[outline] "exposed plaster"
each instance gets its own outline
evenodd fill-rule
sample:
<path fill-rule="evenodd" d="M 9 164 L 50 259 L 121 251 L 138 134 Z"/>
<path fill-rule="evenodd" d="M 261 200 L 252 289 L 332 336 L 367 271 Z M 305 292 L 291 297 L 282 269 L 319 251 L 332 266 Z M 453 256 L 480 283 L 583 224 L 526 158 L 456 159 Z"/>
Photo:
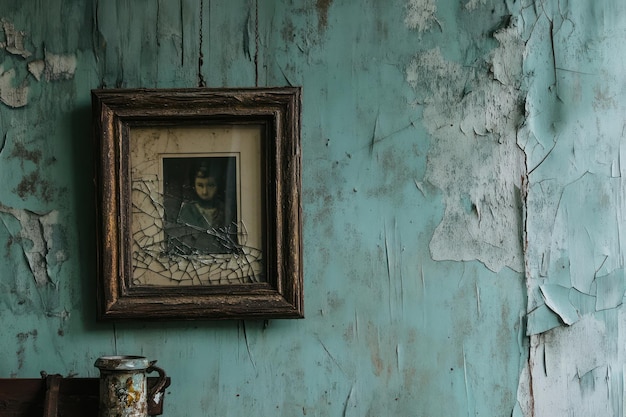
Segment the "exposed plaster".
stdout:
<path fill-rule="evenodd" d="M 20 56 L 23 58 L 27 58 L 33 54 L 24 47 L 24 40 L 27 34 L 23 31 L 17 31 L 14 26 L 14 24 L 10 22 L 5 19 L 1 19 L 0 21 L 2 25 L 5 36 L 6 42 L 0 43 L 0 48 L 4 49 L 11 54 Z"/>
<path fill-rule="evenodd" d="M 28 99 L 29 87 L 25 82 L 18 86 L 14 86 L 15 82 L 16 72 L 13 68 L 5 72 L 3 66 L 0 66 L 0 101 L 6 105 L 13 108 L 18 108 L 27 105 Z"/>
<path fill-rule="evenodd" d="M 45 213 L 39 213 L 27 210 L 11 208 L 0 204 L 0 212 L 8 214 L 14 217 L 19 223 L 21 227 L 19 231 L 15 232 L 5 223 L 5 227 L 12 233 L 15 239 L 12 241 L 19 243 L 34 279 L 37 286 L 56 285 L 51 276 L 49 270 L 49 265 L 57 265 L 66 261 L 67 255 L 63 249 L 59 249 L 61 245 L 54 245 L 54 229 L 58 222 L 58 211 L 52 211 Z"/>
<path fill-rule="evenodd" d="M 45 61 L 43 60 L 35 60 L 37 61 L 32 61 L 28 63 L 28 69 L 29 73 L 34 76 L 37 81 L 40 81 L 44 72 L 45 68 Z"/>
<path fill-rule="evenodd" d="M 623 225 L 624 190 L 621 159 L 624 139 L 623 105 L 618 98 L 626 61 L 620 52 L 624 41 L 623 4 L 618 1 L 580 3 L 559 1 L 530 2 L 521 12 L 527 32 L 527 54 L 524 61 L 525 72 L 529 74 L 528 123 L 518 131 L 518 141 L 524 149 L 530 166 L 528 178 L 526 272 L 528 299 L 527 333 L 530 337 L 529 371 L 520 375 L 518 401 L 529 405 L 523 410 L 523 416 L 624 416 L 625 318 L 622 306 L 625 292 Z"/>
<path fill-rule="evenodd" d="M 535 389 L 531 390 L 533 399 L 533 411 L 528 410 L 525 416 L 564 416 L 569 415 L 596 416 L 623 415 L 622 403 L 623 397 L 623 388 L 620 380 L 623 370 L 618 364 L 624 352 L 623 343 L 618 346 L 610 335 L 619 331 L 620 314 L 615 311 L 613 320 L 608 321 L 616 328 L 612 328 L 606 322 L 588 315 L 584 316 L 576 323 L 569 327 L 558 327 L 535 337 L 531 349 L 531 365 L 532 383 Z"/>
<path fill-rule="evenodd" d="M 486 4 L 486 0 L 469 0 L 465 5 L 465 9 L 469 11 L 472 11 L 476 9 L 481 5 L 485 5 Z"/>
<path fill-rule="evenodd" d="M 523 97 L 520 90 L 521 64 L 524 48 L 515 24 L 497 30 L 494 36 L 500 44 L 486 60 L 485 70 L 467 67 L 445 59 L 437 48 L 416 55 L 407 70 L 407 81 L 416 91 L 420 104 L 424 106 L 423 121 L 434 141 L 429 152 L 425 179 L 442 191 L 446 207 L 443 219 L 434 232 L 430 244 L 431 255 L 434 260 L 480 261 L 493 271 L 508 267 L 516 271 L 523 270 L 523 256 L 520 238 L 521 230 L 521 195 L 522 179 L 525 175 L 524 155 L 516 142 L 516 131 L 524 116 Z"/>
<path fill-rule="evenodd" d="M 406 11 L 405 24 L 410 28 L 418 31 L 419 32 L 424 32 L 430 29 L 434 23 L 441 25 L 436 17 L 437 6 L 435 0 L 409 0 L 406 7 Z"/>
<path fill-rule="evenodd" d="M 54 81 L 67 80 L 73 78 L 76 70 L 77 62 L 75 54 L 56 54 L 44 50 L 44 59 L 27 61 L 26 66 L 29 73 L 39 82 L 43 77 L 47 81 Z M 28 96 L 30 88 L 27 77 L 21 81 L 16 80 L 17 74 L 13 68 L 6 71 L 0 65 L 0 102 L 12 108 L 25 107 L 28 103 Z M 0 44 L 1 48 L 14 55 L 27 59 L 33 55 L 30 51 L 26 50 L 24 46 L 24 39 L 26 32 L 16 31 L 13 24 L 5 19 L 1 19 L 5 36 L 6 42 Z"/>
<path fill-rule="evenodd" d="M 46 81 L 54 81 L 67 80 L 73 78 L 76 70 L 77 63 L 76 54 L 55 54 L 45 50 L 44 71 Z"/>

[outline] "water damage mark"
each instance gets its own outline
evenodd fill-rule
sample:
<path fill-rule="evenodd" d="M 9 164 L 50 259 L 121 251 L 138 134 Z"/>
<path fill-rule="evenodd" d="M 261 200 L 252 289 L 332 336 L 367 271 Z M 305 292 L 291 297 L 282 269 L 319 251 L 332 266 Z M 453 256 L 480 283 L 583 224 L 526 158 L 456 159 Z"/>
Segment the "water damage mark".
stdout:
<path fill-rule="evenodd" d="M 47 180 L 42 178 L 39 171 L 34 171 L 24 177 L 13 191 L 23 199 L 25 199 L 30 196 L 37 196 L 45 202 L 50 202 L 52 199 L 54 194 L 53 189 L 53 185 Z"/>
<path fill-rule="evenodd" d="M 328 12 L 333 0 L 317 0 L 316 4 L 316 8 L 318 13 L 318 29 L 321 31 L 325 30 L 328 25 Z"/>
<path fill-rule="evenodd" d="M 433 234 L 430 244 L 431 255 L 434 260 L 479 261 L 496 273 L 505 266 L 517 271 L 523 271 L 523 254 L 520 236 L 522 229 L 522 178 L 526 176 L 524 154 L 517 144 L 516 133 L 524 118 L 524 99 L 520 86 L 524 46 L 515 22 L 508 26 L 500 28 L 493 35 L 500 44 L 482 62 L 470 67 L 445 59 L 438 47 L 418 53 L 407 69 L 406 78 L 417 94 L 418 100 L 423 107 L 423 121 L 434 142 L 429 152 L 425 180 L 442 191 L 446 208 L 443 218 Z M 412 1 L 409 5 L 409 26 L 423 31 L 427 26 L 425 3 Z M 419 3 L 421 7 L 419 14 L 415 8 Z"/>
<path fill-rule="evenodd" d="M 42 151 L 38 149 L 34 150 L 27 149 L 21 142 L 16 141 L 8 157 L 19 160 L 22 169 L 24 169 L 27 162 L 32 162 L 38 169 L 22 177 L 21 182 L 12 190 L 23 199 L 33 196 L 37 197 L 46 202 L 52 201 L 55 192 L 57 191 L 53 183 L 48 178 L 49 176 L 40 172 L 41 166 L 49 165 L 55 161 L 54 157 L 44 160 Z"/>
<path fill-rule="evenodd" d="M 27 160 L 32 162 L 37 166 L 41 160 L 42 154 L 41 150 L 29 150 L 20 142 L 15 142 L 14 148 L 11 152 L 10 157 L 17 158 L 23 161 Z"/>
<path fill-rule="evenodd" d="M 18 342 L 18 349 L 16 353 L 17 357 L 18 365 L 18 370 L 23 368 L 24 363 L 25 359 L 26 346 L 25 346 L 29 339 L 32 339 L 33 345 L 37 338 L 38 333 L 36 329 L 31 330 L 33 331 L 27 332 L 21 332 L 16 335 Z"/>

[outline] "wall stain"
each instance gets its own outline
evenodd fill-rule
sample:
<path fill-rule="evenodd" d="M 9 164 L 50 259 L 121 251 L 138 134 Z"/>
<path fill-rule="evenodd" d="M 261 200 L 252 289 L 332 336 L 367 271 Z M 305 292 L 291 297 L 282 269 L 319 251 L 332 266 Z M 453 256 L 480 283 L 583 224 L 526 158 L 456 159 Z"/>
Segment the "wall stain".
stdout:
<path fill-rule="evenodd" d="M 318 30 L 323 31 L 328 27 L 328 15 L 329 9 L 332 4 L 333 0 L 317 0 L 316 4 L 316 8 L 318 13 Z"/>
<path fill-rule="evenodd" d="M 18 349 L 16 353 L 17 355 L 18 366 L 18 370 L 22 368 L 24 364 L 26 348 L 25 344 L 31 337 L 33 341 L 33 344 L 36 340 L 38 333 L 36 329 L 34 329 L 29 332 L 21 332 L 16 335 L 18 343 Z"/>
<path fill-rule="evenodd" d="M 45 203 L 51 202 L 54 194 L 54 186 L 47 180 L 43 179 L 38 171 L 34 171 L 24 177 L 13 191 L 23 199 L 25 199 L 30 196 L 35 196 L 42 199 Z"/>
<path fill-rule="evenodd" d="M 37 165 L 40 161 L 43 153 L 39 150 L 30 150 L 26 149 L 24 145 L 20 142 L 16 142 L 14 147 L 9 157 L 17 158 L 30 161 Z"/>

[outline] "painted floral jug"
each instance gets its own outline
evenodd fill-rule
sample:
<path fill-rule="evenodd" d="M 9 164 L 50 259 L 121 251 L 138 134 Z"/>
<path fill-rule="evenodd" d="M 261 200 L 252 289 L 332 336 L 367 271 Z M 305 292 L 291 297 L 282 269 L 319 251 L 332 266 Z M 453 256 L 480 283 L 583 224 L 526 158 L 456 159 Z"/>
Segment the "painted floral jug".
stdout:
<path fill-rule="evenodd" d="M 103 356 L 96 360 L 95 365 L 100 371 L 100 390 L 99 417 L 148 417 L 148 401 L 160 402 L 159 395 L 166 382 L 166 377 L 164 371 L 154 365 L 157 361 L 150 361 L 142 356 Z M 146 374 L 156 370 L 159 374 L 159 379 L 149 392 L 147 388 L 147 378 Z"/>

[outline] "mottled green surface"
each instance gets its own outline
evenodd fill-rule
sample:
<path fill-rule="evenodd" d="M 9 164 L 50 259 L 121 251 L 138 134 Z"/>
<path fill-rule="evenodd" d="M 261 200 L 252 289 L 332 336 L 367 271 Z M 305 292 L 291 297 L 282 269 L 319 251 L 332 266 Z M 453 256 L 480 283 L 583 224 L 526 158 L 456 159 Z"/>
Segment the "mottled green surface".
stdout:
<path fill-rule="evenodd" d="M 621 306 L 624 291 L 622 213 L 625 199 L 622 172 L 626 21 L 621 0 L 603 2 L 456 0 L 278 1 L 123 0 L 21 1 L 0 2 L 0 181 L 0 377 L 37 377 L 40 372 L 96 377 L 95 358 L 107 354 L 142 354 L 157 360 L 173 379 L 166 398 L 165 416 L 511 416 L 592 416 L 623 415 L 624 322 Z M 303 89 L 302 139 L 305 295 L 306 319 L 300 321 L 155 323 L 116 324 L 95 322 L 95 233 L 90 94 L 92 88 L 136 87 L 255 86 L 300 85 Z M 11 44 L 16 34 L 25 44 Z"/>

